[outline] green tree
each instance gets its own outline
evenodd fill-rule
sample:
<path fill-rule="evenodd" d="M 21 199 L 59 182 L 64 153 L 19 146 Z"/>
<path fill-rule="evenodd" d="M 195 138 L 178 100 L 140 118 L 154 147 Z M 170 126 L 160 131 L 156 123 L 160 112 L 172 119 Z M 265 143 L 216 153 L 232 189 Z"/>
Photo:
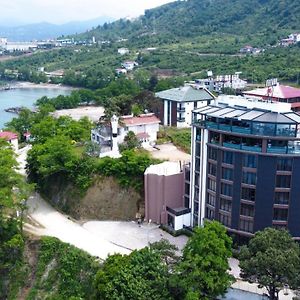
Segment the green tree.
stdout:
<path fill-rule="evenodd" d="M 242 271 L 241 276 L 251 282 L 256 282 L 267 289 L 270 299 L 275 300 L 279 299 L 278 294 L 284 287 L 286 284 L 292 288 L 299 288 L 300 260 L 300 254 L 299 245 L 295 242 L 287 231 L 282 230 L 278 230 L 271 228 L 266 229 L 255 234 L 255 236 L 250 241 L 248 246 L 243 246 L 240 255 L 240 266 Z"/>
<path fill-rule="evenodd" d="M 166 266 L 163 262 L 159 253 L 147 247 L 138 251 L 134 251 L 128 256 L 115 255 L 107 259 L 103 265 L 102 269 L 97 273 L 95 282 L 97 289 L 97 295 L 98 299 L 106 299 L 117 300 L 122 299 L 127 300 L 166 300 L 171 299 L 167 286 L 168 280 L 168 271 Z"/>
<path fill-rule="evenodd" d="M 227 234 L 224 226 L 214 220 L 213 222 L 207 222 L 204 227 L 195 229 L 193 234 L 184 248 L 182 260 L 179 264 L 178 269 L 178 273 L 172 278 L 173 295 L 174 293 L 177 299 L 214 299 L 218 296 L 224 294 L 233 281 L 233 277 L 228 274 L 229 266 L 228 260 L 232 253 L 232 240 Z"/>
<path fill-rule="evenodd" d="M 120 149 L 122 151 L 127 150 L 131 150 L 137 148 L 141 146 L 141 143 L 133 131 L 129 131 L 125 137 L 124 139 L 124 143 L 119 146 L 121 146 Z"/>

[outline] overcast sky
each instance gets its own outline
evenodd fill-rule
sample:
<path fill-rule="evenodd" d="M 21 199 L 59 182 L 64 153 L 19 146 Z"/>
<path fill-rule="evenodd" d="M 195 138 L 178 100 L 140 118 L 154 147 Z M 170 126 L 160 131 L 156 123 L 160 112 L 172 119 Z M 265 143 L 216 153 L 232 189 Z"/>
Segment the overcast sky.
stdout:
<path fill-rule="evenodd" d="M 134 17 L 143 14 L 145 9 L 152 8 L 175 0 L 0 0 L 0 21 L 3 25 L 4 22 L 11 23 L 34 23 L 44 21 L 60 24 L 75 20 L 87 20 L 96 18 L 104 15 L 115 18 L 127 17 Z"/>

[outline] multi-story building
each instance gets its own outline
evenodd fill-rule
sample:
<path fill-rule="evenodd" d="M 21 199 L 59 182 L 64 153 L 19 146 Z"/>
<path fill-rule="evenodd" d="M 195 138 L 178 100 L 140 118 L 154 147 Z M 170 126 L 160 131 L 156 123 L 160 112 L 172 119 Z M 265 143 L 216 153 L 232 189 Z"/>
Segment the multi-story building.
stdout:
<path fill-rule="evenodd" d="M 193 226 L 202 225 L 205 219 L 218 220 L 227 227 L 228 231 L 243 239 L 266 227 L 284 228 L 289 230 L 293 237 L 300 239 L 300 186 L 299 182 L 300 170 L 300 116 L 291 110 L 291 105 L 287 103 L 273 103 L 255 99 L 231 96 L 224 96 L 218 98 L 209 105 L 193 111 L 190 204 L 193 216 L 192 221 Z"/>
<path fill-rule="evenodd" d="M 197 88 L 191 85 L 187 85 L 182 87 L 170 89 L 156 93 L 156 97 L 161 98 L 161 105 L 159 111 L 158 116 L 161 121 L 162 125 L 167 126 L 183 127 L 187 127 L 191 126 L 192 118 L 192 111 L 197 108 L 205 106 L 214 98 L 213 94 L 205 88 Z"/>

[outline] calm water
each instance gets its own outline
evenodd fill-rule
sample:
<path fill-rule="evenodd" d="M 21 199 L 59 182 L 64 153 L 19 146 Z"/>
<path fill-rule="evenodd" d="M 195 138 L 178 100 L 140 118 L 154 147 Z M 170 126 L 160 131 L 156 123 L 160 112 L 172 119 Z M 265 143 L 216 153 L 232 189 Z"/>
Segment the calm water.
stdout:
<path fill-rule="evenodd" d="M 0 128 L 3 128 L 5 123 L 8 122 L 13 118 L 18 115 L 5 112 L 4 109 L 12 107 L 18 107 L 22 106 L 32 108 L 37 99 L 41 98 L 43 96 L 51 97 L 55 97 L 59 95 L 69 95 L 72 91 L 64 89 L 38 88 L 28 88 L 24 89 L 17 89 L 4 91 L 0 91 Z"/>

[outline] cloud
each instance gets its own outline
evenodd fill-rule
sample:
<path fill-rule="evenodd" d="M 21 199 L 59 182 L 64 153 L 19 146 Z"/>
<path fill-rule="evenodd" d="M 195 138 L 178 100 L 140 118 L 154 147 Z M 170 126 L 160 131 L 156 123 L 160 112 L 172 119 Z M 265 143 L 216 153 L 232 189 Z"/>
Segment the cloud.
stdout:
<path fill-rule="evenodd" d="M 108 16 L 116 18 L 127 17 L 127 16 L 134 17 L 143 14 L 145 9 L 152 8 L 172 1 L 174 0 L 90 0 L 0 0 L 0 5 L 1 9 L 0 16 L 0 20 L 10 20 L 8 19 L 18 20 L 21 22 L 32 23 L 44 21 L 55 23 L 63 23 L 75 20 L 86 20 L 99 17 L 100 16 Z"/>

